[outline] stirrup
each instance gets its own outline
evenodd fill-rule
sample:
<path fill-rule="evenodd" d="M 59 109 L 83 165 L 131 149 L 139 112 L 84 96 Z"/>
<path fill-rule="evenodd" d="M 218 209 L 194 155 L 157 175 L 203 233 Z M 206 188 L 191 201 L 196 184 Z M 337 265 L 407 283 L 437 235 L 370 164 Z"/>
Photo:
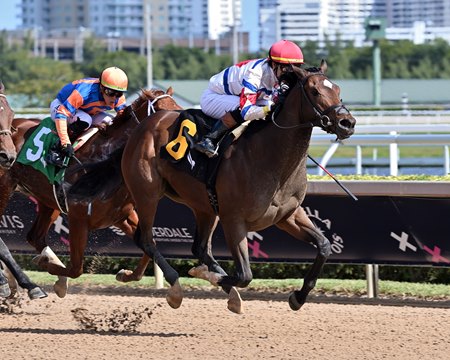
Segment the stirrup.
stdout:
<path fill-rule="evenodd" d="M 203 153 L 204 154 L 210 158 L 216 157 L 218 154 L 218 146 L 215 146 L 212 141 L 208 138 L 205 138 L 205 139 L 199 142 L 195 145 L 195 149 L 199 152 Z"/>
<path fill-rule="evenodd" d="M 47 163 L 57 167 L 62 168 L 67 167 L 65 163 L 64 165 L 64 158 L 57 152 L 50 151 L 47 155 L 46 154 L 45 160 Z"/>

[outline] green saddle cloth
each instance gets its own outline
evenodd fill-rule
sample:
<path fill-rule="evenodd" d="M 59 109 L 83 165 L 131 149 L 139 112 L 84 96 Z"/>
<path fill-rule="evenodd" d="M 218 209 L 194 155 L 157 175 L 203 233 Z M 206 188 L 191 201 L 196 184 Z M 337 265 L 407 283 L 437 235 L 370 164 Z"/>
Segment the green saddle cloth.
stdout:
<path fill-rule="evenodd" d="M 45 159 L 49 149 L 59 142 L 59 138 L 57 134 L 55 123 L 49 116 L 41 121 L 40 125 L 38 126 L 24 144 L 20 152 L 16 161 L 25 165 L 30 166 L 44 174 L 52 184 L 60 184 L 63 178 L 64 178 L 65 168 L 62 169 L 51 164 L 48 164 Z"/>

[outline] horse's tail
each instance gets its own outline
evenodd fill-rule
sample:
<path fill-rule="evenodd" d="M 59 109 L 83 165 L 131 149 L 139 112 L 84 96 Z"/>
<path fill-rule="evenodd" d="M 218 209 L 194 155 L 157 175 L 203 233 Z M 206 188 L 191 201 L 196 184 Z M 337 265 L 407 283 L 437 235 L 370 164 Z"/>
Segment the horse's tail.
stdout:
<path fill-rule="evenodd" d="M 83 202 L 91 202 L 96 199 L 106 200 L 107 199 L 114 194 L 123 183 L 123 180 L 121 172 L 121 161 L 124 149 L 124 146 L 112 152 L 108 158 L 99 162 L 84 164 L 80 167 L 86 172 L 69 188 L 68 195 L 69 200 L 73 200 Z"/>

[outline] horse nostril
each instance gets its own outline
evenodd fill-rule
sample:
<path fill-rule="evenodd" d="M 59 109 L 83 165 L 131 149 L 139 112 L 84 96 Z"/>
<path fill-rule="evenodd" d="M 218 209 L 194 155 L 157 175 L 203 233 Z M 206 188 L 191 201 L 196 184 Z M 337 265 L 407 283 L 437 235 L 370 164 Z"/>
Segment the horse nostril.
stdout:
<path fill-rule="evenodd" d="M 13 164 L 15 162 L 16 158 L 16 156 L 11 155 L 5 152 L 0 152 L 0 163 L 5 164 Z"/>
<path fill-rule="evenodd" d="M 348 119 L 342 119 L 340 120 L 339 121 L 339 126 L 346 129 L 350 129 L 354 128 L 354 122 L 353 122 Z"/>

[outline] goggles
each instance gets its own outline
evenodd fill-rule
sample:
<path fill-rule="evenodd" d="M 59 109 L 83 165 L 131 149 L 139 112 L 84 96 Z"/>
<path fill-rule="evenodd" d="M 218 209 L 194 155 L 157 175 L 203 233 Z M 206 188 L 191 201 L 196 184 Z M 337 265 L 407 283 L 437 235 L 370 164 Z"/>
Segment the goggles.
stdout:
<path fill-rule="evenodd" d="M 123 94 L 123 92 L 114 90 L 104 87 L 104 93 L 109 97 L 113 97 L 120 98 Z"/>

